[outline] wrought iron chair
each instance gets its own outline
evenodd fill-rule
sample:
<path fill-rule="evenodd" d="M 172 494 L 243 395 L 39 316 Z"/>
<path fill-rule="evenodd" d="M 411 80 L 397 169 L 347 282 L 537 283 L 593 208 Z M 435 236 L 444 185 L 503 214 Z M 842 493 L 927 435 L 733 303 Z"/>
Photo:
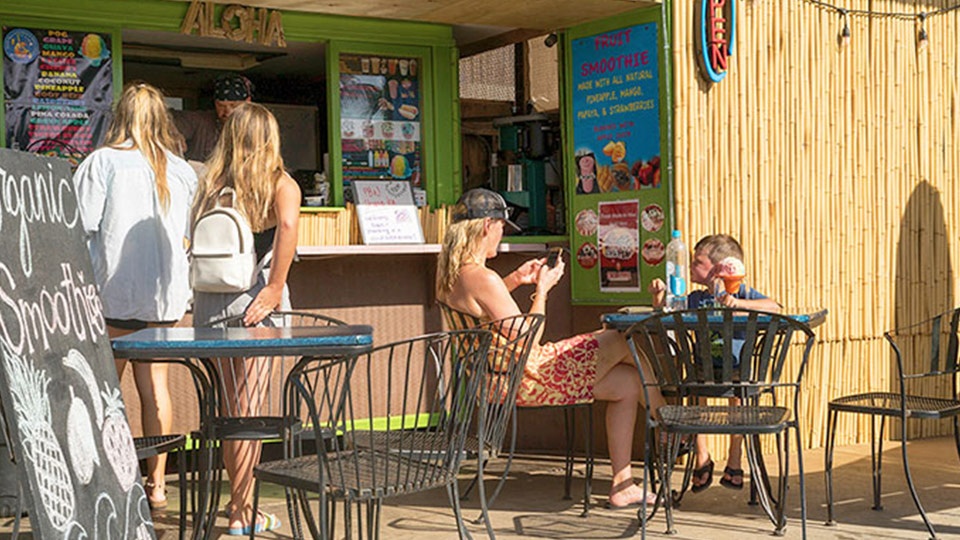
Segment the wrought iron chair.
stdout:
<path fill-rule="evenodd" d="M 477 409 L 476 427 L 467 438 L 465 446 L 468 455 L 477 459 L 477 472 L 464 494 L 464 498 L 474 485 L 478 485 L 481 507 L 481 516 L 474 522 L 485 524 L 489 538 L 495 538 L 488 510 L 499 494 L 510 470 L 516 443 L 516 425 L 513 421 L 516 409 L 516 397 L 523 375 L 526 362 L 545 317 L 538 314 L 522 314 L 495 321 L 479 324 L 474 328 L 491 331 L 493 339 L 489 355 L 486 376 L 481 383 L 479 402 Z M 488 461 L 500 457 L 509 425 L 512 426 L 511 441 L 504 470 L 493 493 L 487 497 L 483 480 L 485 466 Z M 449 326 L 453 328 L 470 328 L 465 320 L 451 321 L 450 317 L 464 316 L 444 306 L 443 311 Z"/>
<path fill-rule="evenodd" d="M 289 502 L 291 516 L 302 513 L 313 538 L 334 538 L 336 501 L 343 501 L 346 538 L 353 538 L 353 504 L 357 504 L 357 530 L 359 537 L 378 538 L 382 499 L 446 486 L 455 513 L 460 538 L 470 538 L 461 518 L 457 477 L 485 369 L 491 334 L 483 329 L 439 333 L 381 346 L 370 352 L 337 359 L 310 359 L 299 364 L 287 378 L 290 395 L 287 407 L 302 406 L 317 445 L 313 455 L 304 455 L 303 438 L 291 429 L 285 432 L 287 459 L 264 463 L 255 468 L 256 483 L 253 512 L 257 511 L 260 482 L 275 483 L 297 493 Z M 290 523 L 295 538 L 304 537 L 299 518 Z M 316 518 L 310 508 L 310 493 L 318 495 Z"/>
<path fill-rule="evenodd" d="M 179 535 L 181 539 L 186 538 L 186 523 L 188 492 L 185 461 L 187 451 L 186 446 L 187 436 L 182 434 L 171 434 L 169 435 L 134 437 L 134 442 L 138 460 L 143 460 L 176 450 L 179 496 L 180 504 L 178 522 Z"/>
<path fill-rule="evenodd" d="M 293 356 L 279 356 L 253 359 L 219 359 L 219 369 L 208 376 L 219 378 L 219 384 L 213 385 L 212 390 L 223 389 L 225 394 L 214 396 L 220 411 L 209 430 L 212 441 L 205 444 L 205 449 L 213 454 L 210 459 L 218 459 L 223 446 L 216 441 L 257 441 L 281 439 L 287 430 L 301 431 L 300 418 L 293 410 L 289 415 L 283 411 L 285 377 L 302 358 Z M 268 317 L 274 326 L 294 327 L 301 326 L 323 326 L 346 325 L 343 321 L 317 313 L 306 311 L 275 311 Z M 223 469 L 216 467 L 210 479 L 210 508 L 219 508 L 221 489 L 212 489 L 222 481 Z M 243 314 L 211 322 L 210 326 L 238 327 L 243 325 Z M 206 537 L 212 534 L 213 521 L 206 523 Z M 305 437 L 311 436 L 313 431 L 307 430 Z"/>
<path fill-rule="evenodd" d="M 664 395 L 676 395 L 682 402 L 662 406 L 656 411 L 646 410 L 648 431 L 645 447 L 645 464 L 655 464 L 654 474 L 661 479 L 658 501 L 648 516 L 646 502 L 638 513 L 644 537 L 647 522 L 660 504 L 664 505 L 668 534 L 674 533 L 672 507 L 671 472 L 679 452 L 681 437 L 699 434 L 740 434 L 745 436 L 748 461 L 761 504 L 775 527 L 775 534 L 782 534 L 786 526 L 785 511 L 789 458 L 789 430 L 794 429 L 798 453 L 802 536 L 806 538 L 806 511 L 801 434 L 798 428 L 800 385 L 809 353 L 815 341 L 814 334 L 807 325 L 783 315 L 749 310 L 732 310 L 712 307 L 665 313 L 656 313 L 632 326 L 627 332 L 628 343 L 633 354 L 647 399 L 651 387 L 659 387 Z M 766 469 L 760 456 L 759 435 L 775 434 L 779 465 L 779 479 L 776 494 L 772 493 Z M 739 406 L 699 405 L 699 397 L 723 395 L 730 392 L 742 399 Z M 662 455 L 654 456 L 655 428 L 666 434 L 667 442 Z M 800 355 L 788 355 L 795 338 L 803 341 Z M 654 381 L 641 370 L 641 356 L 650 363 Z M 777 404 L 784 396 L 792 407 Z M 648 470 L 645 466 L 644 490 L 648 483 Z M 793 380 L 786 378 L 788 372 L 796 374 Z"/>
<path fill-rule="evenodd" d="M 897 391 L 878 391 L 840 397 L 829 402 L 825 466 L 827 513 L 827 525 L 834 525 L 833 500 L 833 454 L 838 416 L 840 412 L 869 415 L 871 419 L 871 453 L 873 500 L 873 510 L 881 510 L 881 468 L 884 430 L 887 417 L 900 419 L 901 452 L 905 476 L 912 499 L 931 537 L 936 539 L 936 532 L 922 505 L 912 478 L 908 456 L 908 419 L 953 419 L 955 445 L 960 457 L 960 397 L 958 393 L 958 343 L 960 339 L 960 307 L 915 324 L 887 331 L 883 335 L 891 346 L 897 374 Z M 933 388 L 950 389 L 934 396 Z M 879 417 L 879 432 L 875 429 Z M 943 382 L 935 386 L 930 382 Z"/>
<path fill-rule="evenodd" d="M 508 390 L 513 397 L 510 402 L 514 407 L 506 408 L 499 407 L 487 413 L 492 420 L 490 429 L 498 429 L 493 433 L 485 434 L 487 456 L 478 456 L 487 460 L 497 458 L 502 451 L 507 422 L 512 423 L 511 445 L 507 457 L 507 463 L 496 488 L 488 501 L 481 501 L 483 515 L 481 517 L 487 525 L 489 537 L 494 538 L 489 521 L 488 510 L 500 492 L 512 462 L 516 439 L 516 407 L 515 399 L 529 351 L 521 358 L 516 356 L 514 367 L 504 369 L 510 372 Z M 571 500 L 571 490 L 574 465 L 574 443 L 576 428 L 576 411 L 581 411 L 586 427 L 584 434 L 584 440 L 586 452 L 585 462 L 586 466 L 582 516 L 585 517 L 589 514 L 594 460 L 593 451 L 593 402 L 562 406 L 546 406 L 542 408 L 561 408 L 564 414 L 565 442 L 565 454 L 564 499 Z M 448 326 L 455 329 L 476 328 L 487 328 L 497 334 L 495 327 L 499 322 L 483 323 L 480 319 L 457 310 L 441 302 L 437 302 Z M 527 345 L 532 348 L 535 337 L 539 336 L 539 332 L 535 331 Z M 482 471 L 478 470 L 474 483 L 482 477 Z M 495 350 L 499 346 L 495 340 L 493 346 Z M 542 407 L 520 407 L 532 409 Z M 497 363 L 503 366 L 503 359 Z M 473 487 L 471 483 L 466 493 Z"/>

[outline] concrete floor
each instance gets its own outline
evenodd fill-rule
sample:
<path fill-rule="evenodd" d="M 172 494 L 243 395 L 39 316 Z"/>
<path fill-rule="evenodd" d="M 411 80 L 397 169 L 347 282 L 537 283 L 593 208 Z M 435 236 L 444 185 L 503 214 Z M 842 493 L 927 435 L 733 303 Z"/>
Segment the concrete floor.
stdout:
<path fill-rule="evenodd" d="M 574 500 L 562 500 L 563 482 L 562 460 L 553 457 L 523 456 L 514 464 L 508 481 L 491 514 L 496 536 L 503 539 L 574 539 L 583 540 L 629 538 L 640 535 L 635 512 L 603 509 L 609 482 L 609 465 L 598 461 L 590 516 L 580 518 L 583 466 L 578 467 L 574 487 Z M 815 539 L 922 539 L 928 537 L 905 486 L 898 443 L 886 443 L 884 455 L 883 511 L 871 510 L 869 445 L 837 448 L 834 475 L 837 527 L 825 527 L 826 510 L 824 502 L 823 450 L 805 452 L 808 511 L 808 537 Z M 686 496 L 675 514 L 677 536 L 664 535 L 665 522 L 661 511 L 649 524 L 648 534 L 651 538 L 692 539 L 724 539 L 761 538 L 771 536 L 772 526 L 759 507 L 747 506 L 749 490 L 735 491 L 718 486 L 718 473 L 710 490 Z M 941 438 L 910 443 L 911 467 L 923 502 L 941 538 L 960 538 L 960 470 L 952 438 Z M 444 490 L 435 490 L 421 494 L 387 500 L 383 510 L 381 532 L 382 539 L 425 540 L 457 538 L 455 521 Z M 176 539 L 176 490 L 171 484 L 170 509 L 154 514 L 159 539 Z M 801 538 L 797 482 L 794 474 L 788 514 L 789 522 L 785 539 Z M 286 522 L 282 492 L 273 489 L 266 491 L 265 510 L 276 513 Z M 476 495 L 465 502 L 465 517 L 472 518 L 478 514 Z M 261 538 L 289 538 L 290 530 L 286 523 L 277 533 L 262 533 Z M 0 538 L 8 538 L 12 520 L 0 520 Z M 476 539 L 486 537 L 483 526 L 467 524 Z M 217 532 L 225 538 L 226 519 L 220 517 Z M 494 473 L 502 470 L 496 462 L 490 465 Z"/>

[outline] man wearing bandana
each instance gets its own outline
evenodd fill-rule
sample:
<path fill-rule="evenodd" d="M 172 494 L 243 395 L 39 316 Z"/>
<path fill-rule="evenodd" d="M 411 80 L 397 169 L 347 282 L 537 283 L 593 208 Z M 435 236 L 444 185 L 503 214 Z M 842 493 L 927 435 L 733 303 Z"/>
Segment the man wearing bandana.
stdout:
<path fill-rule="evenodd" d="M 174 122 L 186 141 L 185 159 L 190 161 L 205 162 L 210 155 L 219 137 L 222 124 L 231 113 L 241 104 L 252 100 L 253 84 L 245 76 L 233 74 L 219 76 L 214 83 L 214 99 L 215 111 L 173 111 Z"/>

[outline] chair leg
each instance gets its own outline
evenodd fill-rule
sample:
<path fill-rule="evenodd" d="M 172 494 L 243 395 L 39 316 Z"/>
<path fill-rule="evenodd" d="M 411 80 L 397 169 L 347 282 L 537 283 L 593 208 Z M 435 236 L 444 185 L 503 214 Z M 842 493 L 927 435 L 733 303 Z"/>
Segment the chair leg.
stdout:
<path fill-rule="evenodd" d="M 182 446 L 177 452 L 177 469 L 179 486 L 180 506 L 180 511 L 178 524 L 179 530 L 179 539 L 185 540 L 186 536 L 187 491 L 186 476 L 185 455 L 187 451 L 186 446 Z"/>
<path fill-rule="evenodd" d="M 594 459 L 593 444 L 593 405 L 591 404 L 583 408 L 585 416 L 585 431 L 584 429 L 586 455 L 585 464 L 585 479 L 582 517 L 587 517 L 590 509 L 590 500 L 592 493 L 592 483 Z"/>
<path fill-rule="evenodd" d="M 462 510 L 460 504 L 460 497 L 458 485 L 456 481 L 453 481 L 447 485 L 448 497 L 450 499 L 451 505 L 454 511 L 457 524 L 458 536 L 461 540 L 472 540 L 472 537 L 465 525 L 462 518 Z"/>
<path fill-rule="evenodd" d="M 678 442 L 680 436 L 669 433 L 667 438 L 668 440 L 665 451 L 663 456 L 656 460 L 659 473 L 662 483 L 661 490 L 663 494 L 664 502 L 664 510 L 666 521 L 666 527 L 665 534 L 672 535 L 677 533 L 674 525 L 671 481 L 673 465 L 677 458 L 679 443 L 673 445 L 675 437 Z"/>
<path fill-rule="evenodd" d="M 775 504 L 777 506 L 776 513 L 775 529 L 774 534 L 777 536 L 784 536 L 786 527 L 786 520 L 785 516 L 786 502 L 787 483 L 789 476 L 789 433 L 783 434 L 778 433 L 776 436 L 778 448 L 778 454 L 780 457 L 780 476 L 778 484 L 778 495 Z"/>
<path fill-rule="evenodd" d="M 923 521 L 926 528 L 930 535 L 931 539 L 936 539 L 936 533 L 921 503 L 912 478 L 909 465 L 907 446 L 908 441 L 907 434 L 907 424 L 906 419 L 901 419 L 901 444 L 903 465 L 906 479 L 910 493 Z"/>
<path fill-rule="evenodd" d="M 495 534 L 490 520 L 488 504 L 485 488 L 484 478 L 484 461 L 482 447 L 484 442 L 480 441 L 481 450 L 478 457 L 477 483 L 478 495 L 480 500 L 481 510 L 481 518 L 486 528 L 488 537 L 492 540 L 495 540 Z"/>
<path fill-rule="evenodd" d="M 747 457 L 750 469 L 751 481 L 751 485 L 756 487 L 757 496 L 761 507 L 772 522 L 776 525 L 777 522 L 774 510 L 775 503 L 771 494 L 772 488 L 769 482 L 769 475 L 762 458 L 759 454 L 761 445 L 758 436 L 750 435 L 745 437 Z M 778 451 L 778 456 L 782 456 L 782 452 Z"/>
<path fill-rule="evenodd" d="M 571 490 L 573 466 L 573 452 L 575 421 L 575 416 L 571 412 L 569 408 L 563 408 L 564 417 L 565 435 L 566 443 L 565 466 L 565 476 L 563 500 L 571 500 Z"/>
<path fill-rule="evenodd" d="M 882 415 L 880 417 L 880 425 L 879 436 L 875 436 L 876 415 L 871 415 L 871 462 L 873 497 L 873 510 L 881 511 L 883 508 L 881 501 L 882 483 L 882 454 L 884 430 L 886 417 Z"/>
<path fill-rule="evenodd" d="M 835 440 L 838 411 L 832 408 L 828 407 L 827 430 L 827 438 L 825 444 L 825 493 L 827 509 L 827 519 L 824 525 L 831 526 L 836 526 L 833 513 L 833 477 L 832 472 Z"/>
<path fill-rule="evenodd" d="M 960 459 L 960 418 L 954 415 L 953 419 L 954 433 L 955 445 L 957 449 L 958 457 Z"/>
<path fill-rule="evenodd" d="M 806 525 L 807 515 L 806 492 L 805 481 L 805 474 L 803 458 L 803 453 L 802 436 L 798 425 L 794 427 L 796 434 L 798 469 L 801 510 L 801 539 L 806 540 L 807 536 L 807 529 Z"/>
<path fill-rule="evenodd" d="M 504 469 L 498 481 L 496 488 L 487 501 L 488 513 L 490 506 L 491 508 L 499 495 L 506 481 L 511 468 L 516 446 L 517 434 L 517 424 L 514 410 L 513 417 L 511 422 L 512 426 L 511 433 L 511 441 Z M 482 519 L 489 520 L 489 515 L 485 518 L 483 513 L 479 517 L 472 522 L 475 524 L 480 524 Z"/>
<path fill-rule="evenodd" d="M 256 526 L 255 528 L 259 507 L 260 485 L 260 480 L 256 478 L 254 480 L 254 489 L 252 505 L 252 517 L 253 521 L 250 527 L 249 540 L 255 540 L 256 532 Z"/>

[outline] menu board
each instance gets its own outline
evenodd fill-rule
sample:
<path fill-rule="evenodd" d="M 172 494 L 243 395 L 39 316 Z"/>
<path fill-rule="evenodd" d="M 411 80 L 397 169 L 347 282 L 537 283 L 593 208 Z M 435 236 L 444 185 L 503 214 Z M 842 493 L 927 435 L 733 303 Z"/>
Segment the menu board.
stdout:
<path fill-rule="evenodd" d="M 48 29 L 9 28 L 3 27 L 3 64 L 6 142 L 8 147 L 66 159 L 75 166 L 102 142 L 109 124 L 113 94 L 113 76 L 111 52 L 111 36 L 106 34 Z"/>
<path fill-rule="evenodd" d="M 352 185 L 362 237 L 365 244 L 423 244 L 424 240 L 413 192 L 410 183 L 405 181 L 383 181 L 355 180 Z"/>
<path fill-rule="evenodd" d="M 155 537 L 147 497 L 140 481 L 139 465 L 121 394 L 112 352 L 83 231 L 69 162 L 0 148 L 0 233 L 0 373 L 0 397 L 13 448 L 17 449 L 20 478 L 32 496 L 29 514 L 34 538 L 146 539 Z"/>
<path fill-rule="evenodd" d="M 567 161 L 570 201 L 574 223 L 570 228 L 573 259 L 571 271 L 574 302 L 639 304 L 649 300 L 647 286 L 651 280 L 664 274 L 663 258 L 669 235 L 670 187 L 661 172 L 661 87 L 657 21 L 577 37 L 574 32 L 571 42 L 571 79 L 569 93 L 571 102 L 572 152 Z"/>
<path fill-rule="evenodd" d="M 412 58 L 341 54 L 339 59 L 342 162 L 343 177 L 345 184 L 355 180 L 408 180 L 415 186 L 422 185 L 421 144 L 421 117 L 420 60 Z"/>

